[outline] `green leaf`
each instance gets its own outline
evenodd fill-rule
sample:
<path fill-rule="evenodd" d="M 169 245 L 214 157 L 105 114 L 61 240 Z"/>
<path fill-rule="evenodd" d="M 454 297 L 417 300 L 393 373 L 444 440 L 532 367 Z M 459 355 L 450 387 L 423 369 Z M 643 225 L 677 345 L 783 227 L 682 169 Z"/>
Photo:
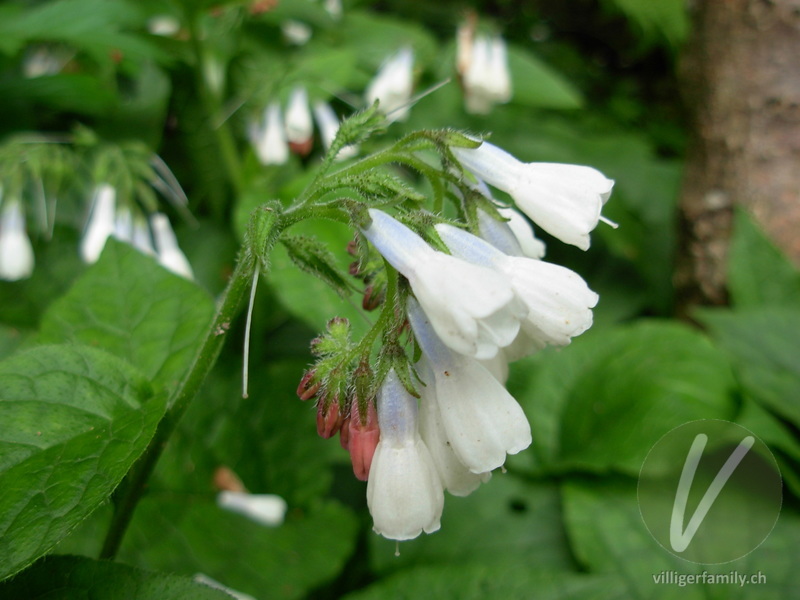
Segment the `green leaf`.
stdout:
<path fill-rule="evenodd" d="M 718 310 L 699 311 L 697 318 L 710 329 L 712 335 L 723 349 L 732 357 L 739 381 L 748 394 L 774 412 L 792 421 L 795 426 L 800 426 L 800 329 L 800 311 L 780 308 L 764 308 L 737 312 Z"/>
<path fill-rule="evenodd" d="M 736 210 L 733 237 L 731 243 L 728 266 L 728 285 L 733 305 L 738 308 L 753 308 L 766 305 L 792 307 L 800 306 L 800 272 L 777 248 L 744 210 Z"/>
<path fill-rule="evenodd" d="M 399 557 L 394 556 L 395 542 L 375 535 L 370 535 L 371 561 L 374 569 L 380 572 L 441 563 L 490 562 L 504 563 L 522 557 L 530 564 L 540 568 L 567 569 L 573 564 L 563 528 L 559 492 L 554 484 L 542 481 L 532 484 L 523 482 L 512 474 L 496 472 L 490 480 L 467 497 L 455 497 L 447 494 L 442 527 L 439 531 L 402 543 Z"/>
<path fill-rule="evenodd" d="M 293 263 L 300 269 L 322 281 L 332 288 L 338 295 L 345 297 L 349 294 L 350 288 L 346 274 L 342 271 L 336 263 L 336 259 L 325 245 L 317 239 L 304 236 L 283 235 L 281 241 Z"/>
<path fill-rule="evenodd" d="M 164 410 L 164 398 L 151 399 L 152 389 L 144 378 L 130 366 L 100 350 L 78 346 L 39 346 L 0 363 L 0 491 L 0 579 L 18 571 L 46 552 L 105 501 L 147 445 Z"/>
<path fill-rule="evenodd" d="M 7 78 L 0 85 L 4 99 L 10 106 L 18 105 L 27 107 L 32 104 L 40 107 L 44 105 L 54 110 L 65 111 L 94 116 L 107 114 L 117 101 L 115 94 L 96 77 L 82 73 L 59 73 L 59 74 L 30 78 Z"/>
<path fill-rule="evenodd" d="M 800 583 L 800 572 L 796 567 L 794 548 L 800 538 L 800 517 L 794 510 L 785 509 L 775 528 L 761 546 L 737 561 L 716 565 L 700 565 L 677 558 L 659 545 L 646 529 L 637 505 L 635 481 L 581 481 L 573 480 L 564 483 L 563 490 L 565 521 L 575 555 L 582 566 L 591 573 L 617 574 L 628 586 L 623 598 L 638 599 L 741 599 L 752 598 L 777 600 L 791 596 Z M 653 579 L 664 571 L 673 571 L 675 575 L 698 575 L 705 571 L 710 574 L 729 575 L 733 570 L 742 575 L 763 574 L 767 584 L 709 584 L 677 585 L 656 584 Z"/>
<path fill-rule="evenodd" d="M 65 296 L 55 302 L 42 318 L 41 341 L 45 343 L 71 341 L 102 348 L 132 363 L 157 384 L 170 388 L 177 384 L 188 367 L 213 315 L 213 303 L 207 294 L 194 284 L 163 269 L 150 257 L 145 256 L 128 245 L 109 239 L 99 261 L 84 273 Z"/>
<path fill-rule="evenodd" d="M 172 498 L 146 498 L 140 503 L 121 553 L 121 559 L 137 564 L 188 575 L 201 572 L 231 588 L 262 598 L 274 600 L 300 598 L 324 582 L 335 577 L 343 567 L 355 544 L 356 520 L 351 511 L 333 503 L 324 504 L 309 512 L 290 512 L 284 525 L 269 528 L 217 507 L 211 498 Z"/>
<path fill-rule="evenodd" d="M 573 109 L 582 108 L 583 100 L 579 91 L 562 75 L 529 52 L 519 47 L 510 46 L 508 50 L 508 60 L 512 81 L 514 103 L 534 107 L 560 109 Z"/>
<path fill-rule="evenodd" d="M 160 600 L 230 600 L 231 596 L 224 592 L 187 578 L 168 574 L 148 572 L 117 563 L 97 561 L 88 558 L 69 556 L 51 556 L 40 561 L 13 579 L 0 584 L 0 595 L 4 598 L 16 598 L 30 600 L 49 600 L 83 598 L 95 598 L 105 600 L 148 600 L 156 598 Z"/>
<path fill-rule="evenodd" d="M 416 600 L 420 598 L 428 598 L 462 600 L 481 600 L 494 598 L 528 600 L 534 597 L 538 600 L 621 600 L 626 597 L 623 583 L 614 577 L 579 574 L 574 572 L 555 570 L 543 570 L 534 564 L 517 558 L 497 564 L 470 563 L 423 566 L 404 571 L 371 585 L 363 590 L 346 595 L 345 600 L 382 600 L 388 598 L 395 600 Z"/>
<path fill-rule="evenodd" d="M 689 34 L 690 22 L 686 3 L 682 0 L 605 0 L 605 5 L 611 5 L 621 12 L 640 29 L 643 37 L 648 40 L 652 40 L 658 37 L 665 39 L 673 49 L 677 49 Z"/>
<path fill-rule="evenodd" d="M 616 470 L 636 474 L 652 444 L 670 429 L 691 420 L 707 418 L 729 419 L 734 416 L 735 406 L 732 397 L 734 382 L 728 360 L 703 335 L 683 325 L 657 321 L 641 321 L 635 325 L 597 332 L 574 341 L 572 345 L 557 352 L 546 352 L 530 361 L 537 368 L 528 370 L 527 377 L 519 371 L 508 387 L 529 414 L 535 440 L 534 451 L 540 463 L 559 469 L 575 468 L 596 471 Z"/>

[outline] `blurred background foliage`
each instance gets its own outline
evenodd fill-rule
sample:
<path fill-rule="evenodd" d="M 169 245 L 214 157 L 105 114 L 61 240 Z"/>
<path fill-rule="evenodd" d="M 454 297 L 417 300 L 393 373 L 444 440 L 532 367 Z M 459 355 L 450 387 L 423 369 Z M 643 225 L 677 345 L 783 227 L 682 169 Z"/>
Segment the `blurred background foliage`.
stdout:
<path fill-rule="evenodd" d="M 261 165 L 247 141 L 247 124 L 271 99 L 285 102 L 295 85 L 305 85 L 312 100 L 329 101 L 342 116 L 364 106 L 363 91 L 384 59 L 404 45 L 414 48 L 416 91 L 450 80 L 415 103 L 408 119 L 362 145 L 365 153 L 414 128 L 453 128 L 491 134 L 491 141 L 525 160 L 593 165 L 617 182 L 604 214 L 621 225 L 616 230 L 601 224 L 586 254 L 548 239 L 548 259 L 574 268 L 601 294 L 593 329 L 562 350 L 546 350 L 513 366 L 509 388 L 530 417 L 535 443 L 469 498 L 447 498 L 441 531 L 395 547 L 371 532 L 362 483 L 353 478 L 345 450 L 316 436 L 313 407 L 296 400 L 295 387 L 310 358 L 308 343 L 334 314 L 364 323 L 357 296 L 345 299 L 297 269 L 283 249 L 276 250 L 267 286 L 259 287 L 253 322 L 250 398 L 240 398 L 243 323 L 237 322 L 219 363 L 168 445 L 122 546 L 119 562 L 141 569 L 189 575 L 200 572 L 256 598 L 795 598 L 800 580 L 795 564 L 800 534 L 800 361 L 800 275 L 743 212 L 737 214 L 729 267 L 730 307 L 694 311 L 692 323 L 675 320 L 672 276 L 677 237 L 676 211 L 687 132 L 675 73 L 680 51 L 691 29 L 683 0 L 645 0 L 345 1 L 340 19 L 312 0 L 235 2 L 134 0 L 16 0 L 0 4 L 0 136 L 6 148 L 22 134 L 44 136 L 58 151 L 34 157 L 24 145 L 3 154 L 3 173 L 22 173 L 34 183 L 44 171 L 57 173 L 58 214 L 51 232 L 31 228 L 37 265 L 30 280 L 0 284 L 0 351 L 5 357 L 37 344 L 87 340 L 129 361 L 163 386 L 179 375 L 211 310 L 211 300 L 228 278 L 250 210 L 275 197 L 287 203 L 308 183 L 321 154 L 319 139 L 312 154 L 281 165 Z M 706 567 L 678 560 L 658 546 L 643 525 L 636 504 L 637 473 L 650 447 L 668 430 L 694 419 L 730 419 L 751 429 L 772 448 L 784 477 L 784 508 L 774 532 L 759 549 L 736 563 Z M 81 263 L 76 249 L 94 181 L 85 157 L 100 144 L 134 143 L 163 158 L 185 191 L 191 216 L 167 203 L 181 246 L 192 263 L 199 288 L 155 273 L 147 258 L 114 243 L 92 268 Z M 514 98 L 485 115 L 467 114 L 455 73 L 455 31 L 469 11 L 507 40 Z M 284 524 L 268 529 L 215 506 L 214 472 L 222 465 L 234 470 L 251 492 L 279 494 L 290 505 Z M 655 586 L 651 576 L 664 570 L 765 573 L 767 586 Z M 55 553 L 97 557 L 111 512 L 106 503 L 62 541 Z M 330 223 L 312 221 L 296 232 L 320 237 L 346 269 L 350 231 Z M 151 332 L 138 329 L 136 298 L 152 288 L 164 295 Z M 312 36 L 301 46 L 286 41 L 286 22 L 305 23 Z M 31 75 L 31 57 L 44 50 L 59 68 Z M 138 570 L 97 573 L 94 581 L 134 581 Z M 153 21 L 168 15 L 177 25 L 168 35 L 153 35 Z M 53 561 L 32 568 L 76 571 L 75 563 Z M 132 283 L 147 276 L 144 290 Z"/>

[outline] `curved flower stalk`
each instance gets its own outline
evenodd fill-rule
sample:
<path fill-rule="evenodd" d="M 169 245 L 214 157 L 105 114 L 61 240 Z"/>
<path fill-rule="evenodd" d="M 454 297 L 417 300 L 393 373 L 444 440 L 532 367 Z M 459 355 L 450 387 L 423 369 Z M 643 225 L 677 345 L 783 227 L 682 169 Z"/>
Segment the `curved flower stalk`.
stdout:
<path fill-rule="evenodd" d="M 433 372 L 425 357 L 417 365 L 417 372 L 423 385 L 419 389 L 421 397 L 419 427 L 420 435 L 430 452 L 440 477 L 444 489 L 456 496 L 467 496 L 481 485 L 492 477 L 490 472 L 478 474 L 471 472 L 457 457 L 448 439 L 437 398 Z"/>
<path fill-rule="evenodd" d="M 439 529 L 444 500 L 442 485 L 431 454 L 419 434 L 417 401 L 404 388 L 394 370 L 390 370 L 378 394 L 378 415 L 382 437 L 375 451 L 367 487 L 367 503 L 374 522 L 374 531 L 387 538 L 397 540 L 407 540 L 417 537 L 421 532 L 432 533 Z"/>
<path fill-rule="evenodd" d="M 382 211 L 369 209 L 372 222 L 362 232 L 391 265 L 407 278 L 416 297 L 432 324 L 436 332 L 446 345 L 457 352 L 480 359 L 494 358 L 499 349 L 512 343 L 520 330 L 520 321 L 525 318 L 527 311 L 523 303 L 518 300 L 506 277 L 492 270 L 434 250 L 419 236 L 401 223 Z"/>
<path fill-rule="evenodd" d="M 330 148 L 335 138 L 340 126 L 339 120 L 336 114 L 329 104 L 322 101 L 317 101 L 313 107 L 313 111 L 320 133 L 323 144 L 326 150 Z M 343 160 L 357 155 L 360 148 L 356 145 L 348 145 L 341 148 L 336 157 L 337 160 Z"/>
<path fill-rule="evenodd" d="M 100 183 L 94 190 L 92 204 L 80 246 L 80 254 L 84 261 L 91 264 L 97 261 L 109 236 L 114 235 L 116 220 L 116 189 L 108 183 Z"/>
<path fill-rule="evenodd" d="M 248 131 L 250 140 L 253 145 L 260 162 L 265 165 L 287 163 L 289 156 L 289 149 L 280 106 L 277 102 L 272 102 L 264 111 L 262 119 L 251 122 Z"/>
<path fill-rule="evenodd" d="M 26 232 L 25 216 L 21 204 L 18 200 L 10 199 L 4 203 L 0 217 L 0 279 L 8 281 L 16 281 L 30 277 L 33 271 L 35 262 L 33 249 L 29 238 Z M 0 188 L 0 197 L 2 197 L 2 188 Z"/>
<path fill-rule="evenodd" d="M 445 346 L 435 333 L 421 307 L 410 297 L 408 303 L 408 317 L 416 338 L 431 367 L 435 388 L 435 397 L 440 413 L 447 439 L 459 461 L 475 474 L 483 474 L 503 465 L 507 454 L 516 454 L 529 446 L 532 440 L 530 426 L 520 406 L 497 379 L 476 360 L 453 352 Z"/>
<path fill-rule="evenodd" d="M 614 182 L 595 169 L 584 166 L 553 163 L 523 163 L 505 151 L 487 142 L 474 149 L 453 147 L 452 151 L 463 167 L 485 182 L 509 194 L 519 209 L 546 231 L 564 242 L 586 250 L 590 244 L 589 234 L 597 225 L 603 205 L 610 196 Z"/>
<path fill-rule="evenodd" d="M 528 313 L 522 325 L 523 334 L 539 349 L 547 344 L 563 346 L 569 344 L 571 339 L 587 330 L 592 324 L 592 309 L 597 303 L 599 296 L 588 288 L 584 280 L 574 272 L 562 266 L 524 257 L 507 256 L 485 241 L 462 230 L 446 224 L 438 224 L 436 230 L 453 254 L 471 262 L 496 269 L 508 278 L 515 292 L 528 308 Z"/>
<path fill-rule="evenodd" d="M 167 269 L 178 275 L 193 281 L 194 276 L 190 263 L 178 245 L 177 240 L 166 215 L 160 213 L 156 213 L 151 216 L 151 224 L 155 241 L 157 256 L 159 263 Z"/>
<path fill-rule="evenodd" d="M 408 104 L 413 90 L 413 68 L 414 56 L 411 48 L 405 47 L 384 62 L 377 74 L 366 90 L 365 96 L 368 104 L 373 104 L 377 99 L 380 103 L 380 111 L 391 121 L 405 121 L 408 117 L 410 109 Z"/>

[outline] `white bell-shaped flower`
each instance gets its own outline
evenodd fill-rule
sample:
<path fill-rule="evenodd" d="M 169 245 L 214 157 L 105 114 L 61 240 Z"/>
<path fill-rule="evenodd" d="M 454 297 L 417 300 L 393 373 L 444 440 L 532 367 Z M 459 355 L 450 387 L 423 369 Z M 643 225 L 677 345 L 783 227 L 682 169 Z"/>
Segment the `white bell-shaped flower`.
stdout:
<path fill-rule="evenodd" d="M 288 507 L 286 501 L 279 496 L 272 494 L 252 494 L 244 492 L 224 490 L 217 494 L 217 503 L 220 508 L 242 515 L 257 523 L 268 526 L 276 526 L 282 524 Z"/>
<path fill-rule="evenodd" d="M 317 101 L 313 107 L 313 111 L 320 133 L 323 144 L 326 150 L 330 148 L 335 138 L 340 126 L 339 120 L 333 108 L 327 103 L 322 101 Z M 341 148 L 336 156 L 337 160 L 342 160 L 354 156 L 358 153 L 359 149 L 357 145 L 348 145 Z"/>
<path fill-rule="evenodd" d="M 506 45 L 504 40 L 499 36 L 492 38 L 480 35 L 474 39 L 468 64 L 463 76 L 463 81 L 465 96 L 465 107 L 468 112 L 475 114 L 488 114 L 495 104 L 508 102 L 512 96 L 511 79 L 508 66 Z"/>
<path fill-rule="evenodd" d="M 409 321 L 419 344 L 433 371 L 436 399 L 446 436 L 458 460 L 475 474 L 483 474 L 501 466 L 505 462 L 506 454 L 515 454 L 527 448 L 532 440 L 530 426 L 520 406 L 497 379 L 482 365 L 476 360 L 453 352 L 447 348 L 437 336 L 425 314 L 413 298 L 409 298 L 408 307 Z"/>
<path fill-rule="evenodd" d="M 84 261 L 91 264 L 97 261 L 105 245 L 106 241 L 115 231 L 116 191 L 114 187 L 107 183 L 102 183 L 95 187 L 91 209 L 80 245 L 80 252 Z"/>
<path fill-rule="evenodd" d="M 586 166 L 552 163 L 523 163 L 505 151 L 487 142 L 483 142 L 478 148 L 452 148 L 452 152 L 465 168 L 487 183 L 509 194 L 519 209 L 546 231 L 564 242 L 586 250 L 590 244 L 589 234 L 597 225 L 603 205 L 610 196 L 614 183 L 597 170 Z"/>
<path fill-rule="evenodd" d="M 305 88 L 301 86 L 294 88 L 289 98 L 286 113 L 286 133 L 287 139 L 290 144 L 306 144 L 313 137 L 313 123 L 309 105 L 308 96 Z"/>
<path fill-rule="evenodd" d="M 149 227 L 146 220 L 142 216 L 138 216 L 134 219 L 131 243 L 134 247 L 144 254 L 150 256 L 155 256 L 156 252 L 151 235 Z"/>
<path fill-rule="evenodd" d="M 435 386 L 435 379 L 430 366 L 424 357 L 417 365 L 417 372 L 423 384 L 419 389 L 421 397 L 420 406 L 420 435 L 428 448 L 438 471 L 444 489 L 456 496 L 466 496 L 475 490 L 482 482 L 486 482 L 491 476 L 490 472 L 479 474 L 471 472 L 457 457 L 448 439 L 440 411 Z"/>
<path fill-rule="evenodd" d="M 35 262 L 33 248 L 26 231 L 25 216 L 20 202 L 16 200 L 8 200 L 4 203 L 0 220 L 0 280 L 15 281 L 30 277 L 33 271 Z M 2 197 L 2 191 L 0 187 L 0 197 Z"/>
<path fill-rule="evenodd" d="M 167 217 L 161 213 L 154 213 L 151 217 L 151 224 L 155 241 L 158 261 L 162 266 L 176 274 L 190 280 L 193 280 L 193 272 L 190 263 L 178 245 L 176 237 Z"/>
<path fill-rule="evenodd" d="M 133 238 L 133 218 L 131 210 L 126 206 L 121 206 L 116 212 L 114 220 L 114 229 L 113 236 L 120 241 L 127 243 L 131 243 Z"/>
<path fill-rule="evenodd" d="M 380 102 L 379 109 L 391 121 L 403 121 L 407 119 L 410 108 L 408 104 L 413 90 L 413 66 L 414 58 L 413 51 L 407 47 L 402 49 L 384 62 L 379 71 L 368 87 L 365 94 L 368 104 L 373 104 L 376 99 Z"/>
<path fill-rule="evenodd" d="M 264 110 L 262 122 L 256 121 L 250 124 L 248 134 L 260 162 L 265 165 L 286 163 L 289 157 L 289 149 L 280 106 L 277 102 L 273 102 Z"/>
<path fill-rule="evenodd" d="M 293 45 L 301 46 L 306 44 L 311 38 L 313 34 L 312 28 L 304 22 L 290 19 L 282 22 L 281 27 L 282 32 L 287 42 Z"/>
<path fill-rule="evenodd" d="M 548 344 L 563 346 L 569 344 L 572 337 L 580 335 L 592 325 L 592 310 L 599 298 L 578 274 L 564 267 L 539 260 L 505 255 L 485 241 L 467 232 L 447 224 L 440 224 L 435 227 L 439 235 L 454 255 L 479 265 L 494 268 L 508 277 L 515 292 L 528 308 L 528 313 L 521 327 L 525 334 L 538 348 Z"/>
<path fill-rule="evenodd" d="M 522 215 L 513 209 L 509 208 L 497 208 L 499 215 L 508 220 L 504 222 L 494 218 L 482 210 L 478 210 L 478 226 L 481 237 L 505 254 L 513 256 L 524 256 L 539 259 L 544 256 L 546 248 L 545 243 L 535 237 L 532 227 Z"/>
<path fill-rule="evenodd" d="M 493 358 L 499 349 L 512 343 L 519 331 L 521 320 L 525 318 L 527 310 L 522 302 L 518 300 L 507 278 L 491 268 L 482 267 L 432 249 L 422 238 L 401 223 L 382 211 L 370 208 L 371 224 L 362 231 L 389 263 L 408 279 L 414 294 L 426 313 L 437 333 L 448 347 L 460 353 L 482 359 Z"/>
<path fill-rule="evenodd" d="M 371 465 L 367 488 L 367 503 L 374 522 L 373 528 L 379 534 L 389 539 L 404 540 L 415 538 L 423 531 L 431 533 L 439 529 L 444 500 L 442 485 L 432 457 L 418 430 L 418 408 L 416 399 L 406 391 L 395 372 L 390 370 L 378 394 L 377 403 L 380 437 Z"/>

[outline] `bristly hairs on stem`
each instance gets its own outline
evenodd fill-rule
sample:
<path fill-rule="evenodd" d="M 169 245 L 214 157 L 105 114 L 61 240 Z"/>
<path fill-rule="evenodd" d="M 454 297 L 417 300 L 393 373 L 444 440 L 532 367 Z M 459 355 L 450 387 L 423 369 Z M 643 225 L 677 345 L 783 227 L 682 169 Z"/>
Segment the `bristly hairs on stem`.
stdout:
<path fill-rule="evenodd" d="M 249 357 L 252 317 L 257 287 L 260 274 L 260 263 L 257 259 L 253 276 L 249 301 L 246 318 L 243 356 L 242 395 L 243 398 L 248 398 L 249 364 Z"/>

